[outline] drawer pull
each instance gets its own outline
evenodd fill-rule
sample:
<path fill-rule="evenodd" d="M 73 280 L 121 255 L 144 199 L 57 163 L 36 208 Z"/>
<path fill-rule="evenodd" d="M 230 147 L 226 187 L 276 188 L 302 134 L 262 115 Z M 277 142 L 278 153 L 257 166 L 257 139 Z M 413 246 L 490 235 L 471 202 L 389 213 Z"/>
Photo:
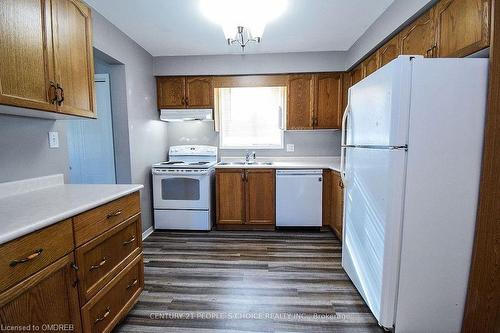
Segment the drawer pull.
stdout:
<path fill-rule="evenodd" d="M 97 318 L 94 323 L 95 324 L 96 324 L 102 321 L 109 316 L 110 312 L 110 308 L 108 307 L 107 306 L 106 310 L 102 316 Z"/>
<path fill-rule="evenodd" d="M 95 265 L 92 265 L 89 270 L 90 271 L 101 268 L 105 263 L 106 263 L 107 259 L 108 258 L 104 257 L 103 256 L 102 260 L 100 260 L 102 261 Z"/>
<path fill-rule="evenodd" d="M 125 246 L 129 244 L 134 242 L 136 238 L 134 237 L 136 236 L 132 236 L 129 240 L 123 242 L 123 246 Z"/>
<path fill-rule="evenodd" d="M 108 214 L 107 217 L 107 219 L 111 219 L 110 218 L 118 216 L 122 214 L 122 210 L 119 210 Z"/>
<path fill-rule="evenodd" d="M 25 258 L 21 259 L 17 259 L 10 262 L 10 267 L 14 267 L 18 264 L 24 263 L 32 260 L 39 256 L 43 251 L 43 249 L 41 248 L 37 250 L 36 251 Z"/>
<path fill-rule="evenodd" d="M 137 285 L 138 281 L 139 280 L 135 279 L 127 285 L 126 289 L 128 290 L 136 285 Z"/>

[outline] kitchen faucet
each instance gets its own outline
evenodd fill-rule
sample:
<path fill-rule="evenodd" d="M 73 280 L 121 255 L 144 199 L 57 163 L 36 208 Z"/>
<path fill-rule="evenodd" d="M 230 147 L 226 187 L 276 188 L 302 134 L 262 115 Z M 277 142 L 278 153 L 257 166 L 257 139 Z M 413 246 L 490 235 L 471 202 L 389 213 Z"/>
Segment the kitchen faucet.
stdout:
<path fill-rule="evenodd" d="M 251 152 L 251 153 L 247 151 L 245 155 L 245 162 L 248 163 L 250 162 L 250 158 L 251 156 L 254 163 L 256 159 L 256 153 L 255 151 Z"/>

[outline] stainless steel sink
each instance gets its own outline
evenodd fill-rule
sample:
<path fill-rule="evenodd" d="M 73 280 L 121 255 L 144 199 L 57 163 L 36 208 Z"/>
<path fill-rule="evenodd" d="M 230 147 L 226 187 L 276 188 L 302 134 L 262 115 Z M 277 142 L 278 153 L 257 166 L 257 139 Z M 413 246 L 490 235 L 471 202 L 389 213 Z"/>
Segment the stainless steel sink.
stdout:
<path fill-rule="evenodd" d="M 250 162 L 240 161 L 237 161 L 233 162 L 220 162 L 219 165 L 224 166 L 233 166 L 231 165 L 238 166 L 269 166 L 273 164 L 273 162 L 266 161 L 262 162 Z"/>

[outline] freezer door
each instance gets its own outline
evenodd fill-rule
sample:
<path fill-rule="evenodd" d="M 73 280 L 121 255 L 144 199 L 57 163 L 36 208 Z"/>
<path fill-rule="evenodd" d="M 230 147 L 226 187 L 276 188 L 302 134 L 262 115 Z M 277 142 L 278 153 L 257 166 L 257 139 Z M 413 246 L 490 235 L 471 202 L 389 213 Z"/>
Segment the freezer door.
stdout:
<path fill-rule="evenodd" d="M 398 146 L 403 146 L 407 144 L 408 130 L 412 61 L 410 56 L 401 56 L 350 88 L 346 129 L 346 144 L 353 145 Z"/>
<path fill-rule="evenodd" d="M 381 325 L 389 328 L 393 326 L 394 321 L 396 293 L 398 281 L 401 231 L 403 208 L 406 156 L 407 152 L 403 149 L 394 150 L 376 149 L 348 148 L 346 154 L 346 163 L 343 248 L 342 249 L 342 265 L 358 290 Z"/>

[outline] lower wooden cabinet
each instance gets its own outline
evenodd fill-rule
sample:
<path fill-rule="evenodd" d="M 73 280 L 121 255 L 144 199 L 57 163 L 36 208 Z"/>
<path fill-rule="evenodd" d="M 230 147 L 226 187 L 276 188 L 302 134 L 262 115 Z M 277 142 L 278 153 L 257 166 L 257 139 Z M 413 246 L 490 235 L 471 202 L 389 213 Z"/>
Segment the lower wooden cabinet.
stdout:
<path fill-rule="evenodd" d="M 29 332 L 51 332 L 62 331 L 81 332 L 80 309 L 78 299 L 77 276 L 73 265 L 74 259 L 72 254 L 68 254 L 30 277 L 14 287 L 3 292 L 0 296 L 0 323 L 3 327 L 2 331 L 12 332 L 16 331 Z M 2 273 L 6 272 L 2 268 Z"/>
<path fill-rule="evenodd" d="M 101 333 L 111 332 L 115 325 L 125 316 L 135 303 L 143 288 L 144 283 L 143 262 L 142 255 L 139 255 L 117 275 L 89 302 L 82 308 L 82 319 L 84 332 Z"/>
<path fill-rule="evenodd" d="M 121 198 L 66 220 L 0 245 L 0 324 L 4 332 L 56 332 L 60 331 L 104 333 L 112 331 L 114 327 L 130 310 L 137 300 L 144 287 L 144 282 L 139 192 Z M 100 225 L 99 233 L 93 233 L 88 240 L 76 245 L 74 239 L 83 223 L 87 226 Z M 126 211 L 123 204 L 127 203 Z"/>
<path fill-rule="evenodd" d="M 338 238 L 342 241 L 343 221 L 343 211 L 344 199 L 343 197 L 344 193 L 342 181 L 339 173 L 331 170 L 324 170 L 323 175 L 324 175 L 323 192 L 323 225 L 328 226 L 334 231 Z"/>
<path fill-rule="evenodd" d="M 217 227 L 222 228 L 249 227 L 253 226 L 258 228 L 267 226 L 274 227 L 275 223 L 275 169 L 217 169 L 216 174 L 216 195 Z"/>
<path fill-rule="evenodd" d="M 333 189 L 332 198 L 332 208 L 333 206 L 332 214 L 332 227 L 335 232 L 341 241 L 342 240 L 343 226 L 343 218 L 344 196 L 344 187 L 339 173 L 335 171 L 332 171 L 332 191 Z"/>

